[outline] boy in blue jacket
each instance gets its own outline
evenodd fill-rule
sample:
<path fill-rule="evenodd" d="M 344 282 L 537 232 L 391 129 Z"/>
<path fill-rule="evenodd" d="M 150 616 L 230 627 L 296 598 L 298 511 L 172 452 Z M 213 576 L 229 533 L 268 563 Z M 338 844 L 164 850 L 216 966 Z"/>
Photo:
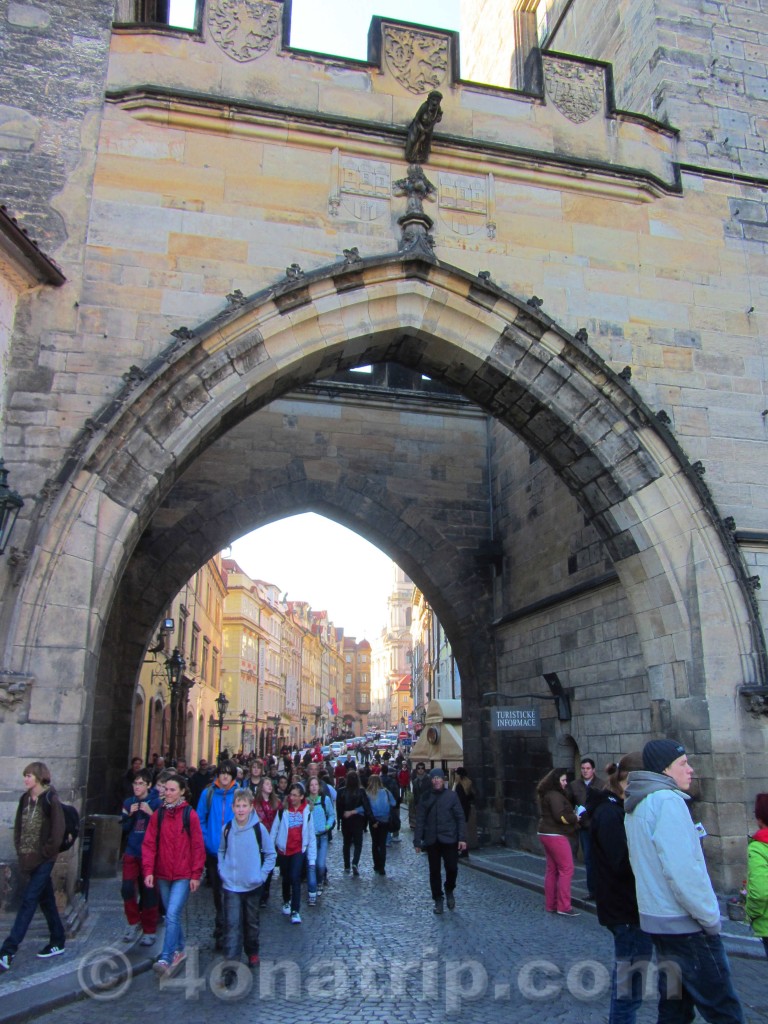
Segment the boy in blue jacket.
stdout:
<path fill-rule="evenodd" d="M 196 809 L 200 821 L 206 852 L 206 874 L 213 892 L 215 911 L 215 924 L 213 936 L 216 950 L 222 950 L 223 918 L 221 883 L 218 867 L 218 855 L 223 828 L 233 817 L 233 800 L 236 787 L 236 768 L 232 762 L 222 761 L 218 766 L 215 781 L 203 790 Z"/>
<path fill-rule="evenodd" d="M 222 887 L 224 925 L 222 938 L 226 961 L 237 961 L 244 947 L 250 967 L 256 967 L 259 962 L 259 911 L 262 886 L 275 866 L 276 854 L 273 842 L 253 807 L 253 798 L 249 789 L 242 788 L 235 791 L 233 799 L 234 818 L 223 827 L 218 855 L 218 866 Z M 225 987 L 229 987 L 236 982 L 236 970 L 227 966 L 222 973 L 222 981 Z"/>
<path fill-rule="evenodd" d="M 121 826 L 127 837 L 123 860 L 121 893 L 128 925 L 122 941 L 133 943 L 141 935 L 141 945 L 146 946 L 154 945 L 159 914 L 157 890 L 144 887 L 141 863 L 142 847 L 150 817 L 162 802 L 156 791 L 150 791 L 151 773 L 144 768 L 136 773 L 132 783 L 133 796 L 125 800 L 122 807 Z"/>

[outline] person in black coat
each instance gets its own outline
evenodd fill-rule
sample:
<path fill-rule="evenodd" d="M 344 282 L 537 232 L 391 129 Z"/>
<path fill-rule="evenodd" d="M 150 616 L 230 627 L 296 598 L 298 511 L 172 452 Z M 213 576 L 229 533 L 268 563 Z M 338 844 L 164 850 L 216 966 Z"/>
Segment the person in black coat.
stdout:
<path fill-rule="evenodd" d="M 629 772 L 643 770 L 642 752 L 632 752 L 606 767 L 608 789 L 589 788 L 586 807 L 589 816 L 593 867 L 594 895 L 599 923 L 611 931 L 614 937 L 615 961 L 613 970 L 609 1024 L 634 1024 L 637 1013 L 642 1004 L 645 974 L 653 957 L 653 944 L 650 936 L 640 929 L 639 914 L 635 888 L 635 879 L 631 868 L 625 831 L 623 798 Z M 663 1020 L 663 998 L 659 996 L 659 1020 Z"/>
<path fill-rule="evenodd" d="M 443 892 L 442 865 L 445 864 L 445 897 L 449 911 L 455 908 L 454 892 L 458 874 L 458 859 L 460 851 L 466 850 L 466 823 L 460 802 L 455 792 L 445 788 L 445 775 L 441 768 L 434 768 L 430 773 L 431 791 L 423 795 L 418 804 L 414 837 L 414 847 L 417 853 L 424 849 L 428 856 L 430 886 L 436 914 L 443 914 Z"/>

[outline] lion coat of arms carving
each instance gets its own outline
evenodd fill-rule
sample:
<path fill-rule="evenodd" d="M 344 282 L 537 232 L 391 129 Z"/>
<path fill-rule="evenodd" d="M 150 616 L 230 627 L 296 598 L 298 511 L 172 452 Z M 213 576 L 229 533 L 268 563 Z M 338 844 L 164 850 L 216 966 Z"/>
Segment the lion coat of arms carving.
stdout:
<path fill-rule="evenodd" d="M 253 60 L 263 55 L 269 48 L 280 31 L 280 20 L 279 9 L 273 3 L 256 0 L 212 0 L 208 9 L 208 27 L 214 40 L 227 55 L 238 61 L 245 62 Z"/>
<path fill-rule="evenodd" d="M 437 88 L 445 79 L 448 66 L 448 40 L 444 37 L 389 26 L 384 27 L 384 53 L 387 66 L 397 81 L 410 92 L 417 94 L 424 93 Z"/>

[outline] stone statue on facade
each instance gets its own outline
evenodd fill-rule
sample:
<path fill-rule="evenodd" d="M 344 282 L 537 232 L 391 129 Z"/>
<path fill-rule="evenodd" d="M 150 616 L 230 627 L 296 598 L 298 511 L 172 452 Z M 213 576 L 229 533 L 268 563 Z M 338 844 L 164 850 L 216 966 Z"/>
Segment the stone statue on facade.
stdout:
<path fill-rule="evenodd" d="M 439 91 L 433 90 L 422 104 L 409 126 L 407 136 L 405 148 L 405 157 L 409 164 L 416 164 L 425 163 L 429 157 L 434 127 L 442 118 L 442 110 L 440 104 L 443 96 Z"/>

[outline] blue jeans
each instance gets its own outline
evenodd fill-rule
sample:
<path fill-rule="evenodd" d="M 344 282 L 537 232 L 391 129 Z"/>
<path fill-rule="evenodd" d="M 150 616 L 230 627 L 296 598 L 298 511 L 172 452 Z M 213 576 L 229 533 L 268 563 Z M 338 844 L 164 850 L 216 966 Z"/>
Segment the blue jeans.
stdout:
<path fill-rule="evenodd" d="M 656 949 L 660 979 L 660 990 L 664 993 L 669 988 L 668 998 L 659 1004 L 658 1024 L 689 1024 L 694 1018 L 694 1007 L 709 1024 L 745 1024 L 742 1007 L 732 985 L 729 963 L 719 935 L 708 935 L 702 932 L 682 935 L 653 934 L 652 939 Z M 665 965 L 678 967 L 681 987 L 679 994 L 675 992 L 675 979 L 670 975 L 667 979 Z"/>
<path fill-rule="evenodd" d="M 591 840 L 591 836 L 589 828 L 581 828 L 578 834 L 585 867 L 587 890 L 590 897 L 594 897 L 594 880 L 593 876 L 594 872 L 593 866 Z"/>
<path fill-rule="evenodd" d="M 259 919 L 259 908 L 262 890 L 260 885 L 258 888 L 245 892 L 235 892 L 222 888 L 222 895 L 224 922 L 223 927 L 223 950 L 225 958 L 229 960 L 238 960 L 244 947 L 245 954 L 250 957 L 258 954 L 260 926 Z"/>
<path fill-rule="evenodd" d="M 615 961 L 612 976 L 611 997 L 609 1017 L 609 1024 L 634 1024 L 638 1010 L 642 1006 L 646 966 L 653 960 L 654 950 L 652 939 L 636 925 L 624 924 L 611 926 L 610 930 L 614 937 Z M 632 970 L 636 964 L 638 969 L 636 973 Z"/>
<path fill-rule="evenodd" d="M 182 915 L 190 892 L 188 879 L 171 881 L 159 878 L 156 882 L 165 908 L 166 921 L 163 948 L 159 958 L 170 962 L 174 952 L 183 950 L 185 946 L 185 940 L 182 925 Z"/>
<path fill-rule="evenodd" d="M 300 911 L 302 869 L 305 856 L 305 852 L 299 852 L 288 856 L 282 854 L 278 856 L 281 878 L 283 904 L 290 903 L 292 913 Z"/>
<path fill-rule="evenodd" d="M 51 944 L 63 948 L 65 944 L 65 930 L 57 909 L 51 878 L 51 874 L 55 861 L 46 861 L 31 872 L 22 896 L 21 903 L 9 935 L 0 947 L 0 955 L 8 954 L 15 955 L 28 930 L 38 905 L 45 917 L 48 926 Z"/>
<path fill-rule="evenodd" d="M 317 848 L 316 861 L 315 865 L 308 864 L 307 868 L 308 888 L 308 892 L 312 894 L 316 893 L 318 888 L 318 884 L 322 885 L 326 876 L 326 870 L 328 846 L 328 833 L 316 837 Z"/>

